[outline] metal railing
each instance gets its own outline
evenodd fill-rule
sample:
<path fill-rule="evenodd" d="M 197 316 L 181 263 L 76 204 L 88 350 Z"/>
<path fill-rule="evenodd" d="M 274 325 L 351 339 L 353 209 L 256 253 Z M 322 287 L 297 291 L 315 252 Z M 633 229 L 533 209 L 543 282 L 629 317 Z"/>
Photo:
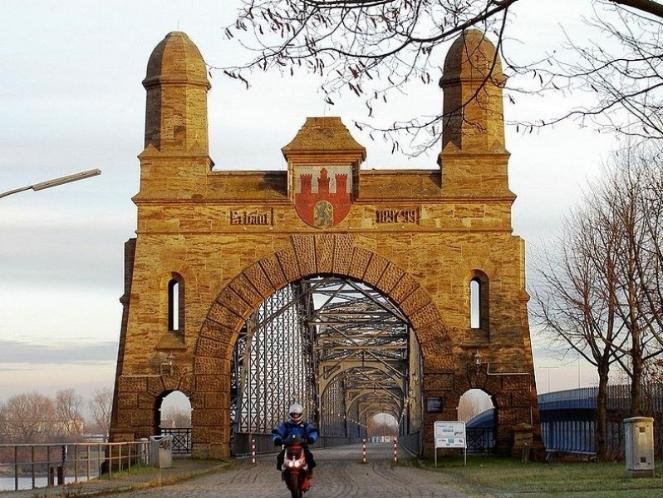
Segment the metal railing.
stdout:
<path fill-rule="evenodd" d="M 168 435 L 172 436 L 172 454 L 183 456 L 191 455 L 192 445 L 192 441 L 191 436 L 192 432 L 191 428 L 161 428 L 160 432 L 163 435 Z"/>
<path fill-rule="evenodd" d="M 473 428 L 469 426 L 466 430 L 467 454 L 480 454 L 487 455 L 494 452 L 496 443 L 495 436 L 495 431 L 493 428 L 479 427 Z"/>
<path fill-rule="evenodd" d="M 420 456 L 421 452 L 421 435 L 419 431 L 414 433 L 406 434 L 398 436 L 398 444 L 407 451 L 414 456 Z"/>
<path fill-rule="evenodd" d="M 11 476 L 5 479 L 13 479 L 13 486 L 0 486 L 0 490 L 15 489 L 32 489 L 40 487 L 63 486 L 67 483 L 93 479 L 105 474 L 112 478 L 113 474 L 140 464 L 149 464 L 149 442 L 145 441 L 109 443 L 67 443 L 33 444 L 0 444 L 0 475 Z"/>
<path fill-rule="evenodd" d="M 581 454 L 596 454 L 595 428 L 596 408 L 598 388 L 589 387 L 542 394 L 538 397 L 541 420 L 542 439 L 548 452 L 576 453 Z M 607 411 L 606 450 L 608 455 L 621 456 L 624 451 L 624 438 L 623 419 L 628 417 L 630 409 L 630 385 L 608 385 L 607 390 Z M 663 456 L 663 384 L 642 385 L 641 408 L 645 416 L 653 416 L 656 458 Z"/>

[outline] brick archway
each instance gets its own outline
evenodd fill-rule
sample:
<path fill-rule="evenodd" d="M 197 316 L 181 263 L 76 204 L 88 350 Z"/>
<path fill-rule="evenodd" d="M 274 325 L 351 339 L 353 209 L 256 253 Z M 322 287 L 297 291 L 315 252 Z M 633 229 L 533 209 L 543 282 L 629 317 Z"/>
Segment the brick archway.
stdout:
<path fill-rule="evenodd" d="M 468 126 L 466 121 L 451 119 L 443 129 L 443 146 L 436 165 L 422 163 L 419 170 L 366 170 L 361 166 L 368 153 L 338 117 L 309 117 L 282 151 L 286 167 L 273 171 L 214 171 L 208 144 L 206 95 L 209 88 L 202 54 L 184 33 L 173 32 L 157 45 L 150 59 L 144 84 L 147 92 L 145 148 L 140 155 L 140 191 L 132 198 L 137 207 L 137 236 L 125 244 L 125 281 L 111 430 L 114 442 L 148 436 L 154 427 L 154 398 L 175 388 L 191 395 L 196 453 L 201 456 L 228 456 L 230 425 L 230 356 L 244 321 L 259 304 L 287 284 L 314 275 L 334 275 L 363 281 L 393 301 L 408 319 L 420 345 L 424 379 L 418 379 L 416 389 L 426 401 L 416 415 L 421 422 L 423 453 L 433 453 L 432 427 L 436 420 L 455 420 L 457 398 L 467 385 L 487 387 L 494 395 L 499 411 L 498 444 L 504 453 L 523 449 L 513 436 L 515 426 L 529 426 L 536 443 L 540 445 L 538 408 L 527 309 L 524 241 L 514 233 L 511 217 L 515 195 L 509 188 L 508 159 L 503 130 L 501 72 L 499 63 L 487 93 L 492 113 L 471 105 L 463 109 L 483 126 Z M 477 89 L 466 54 L 478 50 L 489 60 L 499 59 L 493 46 L 479 32 L 466 32 L 455 42 L 444 64 L 445 107 Z M 310 226 L 310 203 L 302 204 L 300 195 L 322 190 L 325 199 L 331 191 L 330 167 L 336 170 L 334 188 L 347 215 L 330 226 Z M 186 282 L 184 331 L 174 335 L 168 325 L 168 295 L 163 276 L 179 273 Z M 483 271 L 487 280 L 486 322 L 481 329 L 471 328 L 468 275 Z M 302 187 L 302 180 L 311 178 L 311 190 Z"/>
<path fill-rule="evenodd" d="M 227 456 L 230 433 L 230 400 L 228 392 L 232 352 L 240 330 L 246 320 L 264 300 L 288 284 L 314 275 L 334 275 L 352 278 L 371 286 L 393 301 L 408 319 L 422 350 L 425 376 L 427 358 L 434 356 L 437 365 L 444 363 L 448 372 L 453 372 L 454 362 L 449 335 L 436 306 L 427 292 L 412 275 L 380 255 L 357 244 L 354 236 L 346 234 L 323 234 L 319 235 L 292 235 L 288 246 L 252 264 L 226 284 L 211 305 L 201 328 L 194 352 L 193 376 L 194 392 L 192 397 L 193 415 L 193 454 L 213 456 Z"/>

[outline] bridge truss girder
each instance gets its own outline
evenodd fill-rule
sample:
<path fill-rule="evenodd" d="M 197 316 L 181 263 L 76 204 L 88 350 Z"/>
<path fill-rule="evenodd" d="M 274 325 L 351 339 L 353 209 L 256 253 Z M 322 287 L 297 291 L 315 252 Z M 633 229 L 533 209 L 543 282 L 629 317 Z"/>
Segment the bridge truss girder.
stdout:
<path fill-rule="evenodd" d="M 303 280 L 287 287 L 267 299 L 245 324 L 236 347 L 232 379 L 233 409 L 233 428 L 235 432 L 268 433 L 285 414 L 287 404 L 297 395 L 308 409 L 308 416 L 318 423 L 323 434 L 350 437 L 366 433 L 366 406 L 383 406 L 398 419 L 402 418 L 410 390 L 410 363 L 413 335 L 404 316 L 389 300 L 371 288 L 350 279 L 333 277 L 317 277 Z M 291 385 L 282 386 L 284 372 L 303 387 L 299 391 Z M 293 370 L 293 363 L 301 370 L 299 374 Z"/>

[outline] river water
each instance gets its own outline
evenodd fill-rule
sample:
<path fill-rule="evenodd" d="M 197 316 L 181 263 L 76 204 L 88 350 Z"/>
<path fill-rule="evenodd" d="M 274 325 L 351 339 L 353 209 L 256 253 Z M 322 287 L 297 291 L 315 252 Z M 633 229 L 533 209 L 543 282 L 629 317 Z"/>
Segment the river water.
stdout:
<path fill-rule="evenodd" d="M 0 491 L 15 490 L 15 482 L 13 477 L 0 477 Z M 19 477 L 19 488 L 20 490 L 32 488 L 32 481 L 31 477 Z M 38 488 L 47 486 L 47 478 L 44 476 L 35 478 L 35 486 Z M 67 483 L 74 482 L 74 476 L 64 478 Z M 87 480 L 85 476 L 79 477 L 79 481 Z"/>

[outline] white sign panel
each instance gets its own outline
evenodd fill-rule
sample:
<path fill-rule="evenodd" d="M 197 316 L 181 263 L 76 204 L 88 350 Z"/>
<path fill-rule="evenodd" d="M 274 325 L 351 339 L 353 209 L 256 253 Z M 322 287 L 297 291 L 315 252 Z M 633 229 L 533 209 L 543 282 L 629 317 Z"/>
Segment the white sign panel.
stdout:
<path fill-rule="evenodd" d="M 434 430 L 435 448 L 466 448 L 466 436 L 465 423 L 458 421 L 436 421 L 434 424 Z"/>

